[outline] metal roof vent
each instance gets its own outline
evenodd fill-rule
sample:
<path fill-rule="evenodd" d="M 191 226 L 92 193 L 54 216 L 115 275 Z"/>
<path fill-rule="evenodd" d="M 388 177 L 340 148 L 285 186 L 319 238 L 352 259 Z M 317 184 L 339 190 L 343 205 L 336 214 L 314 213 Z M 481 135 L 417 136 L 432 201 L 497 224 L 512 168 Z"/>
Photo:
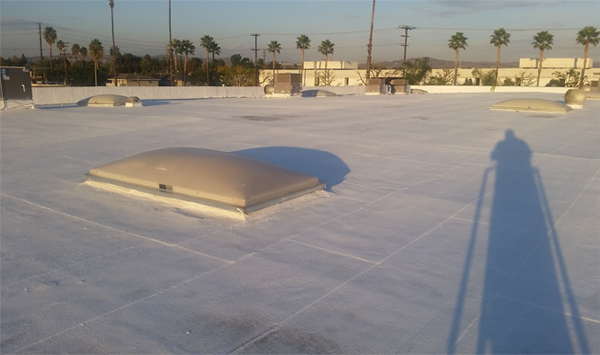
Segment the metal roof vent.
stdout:
<path fill-rule="evenodd" d="M 179 198 L 198 202 L 210 206 L 248 213 L 324 188 L 325 184 L 320 182 L 317 178 L 256 159 L 237 154 L 196 148 L 165 148 L 135 155 L 98 167 L 90 169 L 90 173 L 85 176 L 90 180 L 106 182 L 156 194 L 165 193 L 172 194 Z"/>
<path fill-rule="evenodd" d="M 502 110 L 522 112 L 535 112 L 558 113 L 565 113 L 573 110 L 567 105 L 560 102 L 542 99 L 521 98 L 519 99 L 511 99 L 499 102 L 491 106 L 490 109 L 495 110 Z"/>

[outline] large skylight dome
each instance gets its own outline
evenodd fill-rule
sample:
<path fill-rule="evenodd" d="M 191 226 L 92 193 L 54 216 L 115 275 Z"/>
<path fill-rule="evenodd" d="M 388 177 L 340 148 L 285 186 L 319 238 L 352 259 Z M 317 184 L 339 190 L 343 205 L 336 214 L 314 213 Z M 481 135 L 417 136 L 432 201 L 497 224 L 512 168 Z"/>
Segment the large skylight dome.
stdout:
<path fill-rule="evenodd" d="M 204 204 L 247 213 L 308 193 L 325 188 L 325 184 L 319 182 L 318 178 L 304 174 L 253 158 L 236 154 L 196 148 L 166 148 L 142 153 L 91 169 L 87 177 L 92 180 L 97 180 L 130 187 L 153 193 L 168 193 L 184 199 L 194 200 Z"/>

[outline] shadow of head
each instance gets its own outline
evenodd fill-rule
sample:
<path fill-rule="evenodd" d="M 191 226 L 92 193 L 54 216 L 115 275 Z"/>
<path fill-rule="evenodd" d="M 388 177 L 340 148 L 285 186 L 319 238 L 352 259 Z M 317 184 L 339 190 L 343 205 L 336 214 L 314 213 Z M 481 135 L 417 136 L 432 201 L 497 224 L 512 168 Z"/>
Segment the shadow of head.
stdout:
<path fill-rule="evenodd" d="M 144 106 L 153 106 L 168 105 L 173 103 L 167 100 L 143 100 Z"/>
<path fill-rule="evenodd" d="M 329 97 L 338 96 L 334 93 L 329 91 L 323 90 L 304 90 L 306 91 L 302 91 L 302 97 Z"/>
<path fill-rule="evenodd" d="M 517 138 L 513 130 L 507 129 L 505 132 L 505 140 L 498 142 L 491 155 L 492 160 L 496 160 L 498 169 L 506 168 L 517 169 L 531 169 L 531 161 L 532 151 L 526 142 L 521 139 Z"/>
<path fill-rule="evenodd" d="M 349 167 L 337 156 L 328 152 L 319 150 L 293 147 L 274 146 L 248 149 L 232 152 L 234 153 L 258 159 L 309 175 L 317 177 L 322 182 L 326 184 L 325 190 L 331 192 L 332 187 L 344 181 L 345 177 L 350 171 Z"/>

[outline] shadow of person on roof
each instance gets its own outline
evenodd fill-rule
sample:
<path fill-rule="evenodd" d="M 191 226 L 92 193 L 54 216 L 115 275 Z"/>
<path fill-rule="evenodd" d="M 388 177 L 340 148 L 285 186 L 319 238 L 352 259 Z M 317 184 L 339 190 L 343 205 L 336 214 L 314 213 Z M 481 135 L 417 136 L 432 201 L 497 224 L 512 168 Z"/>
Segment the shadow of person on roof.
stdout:
<path fill-rule="evenodd" d="M 323 90 L 303 90 L 301 96 L 304 97 L 334 97 L 338 95 L 334 93 L 329 91 Z"/>
<path fill-rule="evenodd" d="M 150 106 L 154 106 L 169 105 L 174 103 L 169 100 L 165 100 L 151 99 L 149 100 L 142 100 L 143 106 L 147 106 L 146 107 Z"/>
<path fill-rule="evenodd" d="M 552 216 L 538 169 L 531 165 L 531 150 L 525 141 L 516 137 L 512 130 L 507 130 L 503 141 L 498 142 L 490 157 L 496 162 L 495 167 L 487 168 L 484 173 L 464 266 L 447 345 L 447 353 L 505 354 L 510 353 L 589 353 L 589 348 L 575 298 L 573 294 Z M 481 294 L 473 284 L 479 282 L 478 271 L 475 266 L 476 243 L 487 244 Z M 485 212 L 486 186 L 489 180 L 493 180 L 493 194 L 488 217 Z M 478 315 L 471 314 L 469 320 L 464 313 L 468 302 L 480 302 Z M 468 280 L 471 273 L 476 281 Z"/>
<path fill-rule="evenodd" d="M 258 159 L 309 175 L 317 177 L 322 182 L 326 184 L 325 190 L 331 192 L 333 187 L 344 181 L 346 176 L 350 171 L 349 167 L 337 156 L 328 152 L 314 149 L 280 146 L 272 146 L 242 150 L 233 152 L 234 153 Z"/>

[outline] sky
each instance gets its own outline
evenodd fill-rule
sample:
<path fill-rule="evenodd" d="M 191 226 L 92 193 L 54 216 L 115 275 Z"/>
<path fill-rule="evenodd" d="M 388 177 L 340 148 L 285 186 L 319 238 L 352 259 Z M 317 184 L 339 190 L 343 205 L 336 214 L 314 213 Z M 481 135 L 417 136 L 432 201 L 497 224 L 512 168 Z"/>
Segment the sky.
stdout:
<path fill-rule="evenodd" d="M 468 48 L 460 53 L 460 59 L 466 61 L 496 61 L 496 50 L 490 43 L 490 37 L 495 29 L 503 27 L 511 34 L 509 46 L 502 48 L 501 62 L 512 62 L 524 58 L 539 57 L 539 51 L 532 47 L 533 36 L 538 32 L 546 30 L 555 36 L 553 49 L 545 52 L 545 58 L 583 57 L 584 47 L 575 41 L 578 31 L 586 26 L 600 27 L 600 0 L 581 1 L 559 0 L 529 1 L 474 1 L 426 0 L 418 1 L 378 0 L 375 6 L 373 41 L 373 62 L 401 60 L 404 54 L 402 25 L 416 27 L 409 32 L 407 58 L 428 57 L 445 60 L 454 60 L 454 51 L 448 47 L 448 39 L 457 32 L 463 32 L 467 39 Z M 308 1 L 226 1 L 172 0 L 172 35 L 174 39 L 188 39 L 196 45 L 195 57 L 205 58 L 205 51 L 199 46 L 201 36 L 211 35 L 220 46 L 222 59 L 237 54 L 253 59 L 254 38 L 250 34 L 258 34 L 258 55 L 270 61 L 273 54 L 262 52 L 271 41 L 278 41 L 282 48 L 278 61 L 299 63 L 301 54 L 295 43 L 298 36 L 305 33 L 311 40 L 311 48 L 305 53 L 305 60 L 323 60 L 317 49 L 322 40 L 328 39 L 335 44 L 334 53 L 329 60 L 366 62 L 372 4 L 371 0 L 339 1 L 334 0 Z M 39 56 L 38 23 L 55 28 L 59 40 L 86 47 L 94 37 L 103 42 L 106 53 L 111 45 L 111 21 L 108 0 L 46 1 L 0 0 L 1 22 L 1 56 Z M 115 0 L 114 14 L 115 40 L 122 53 L 131 53 L 139 56 L 164 54 L 168 38 L 168 1 Z M 600 63 L 600 46 L 590 48 L 589 56 Z M 48 55 L 48 44 L 43 42 L 44 57 Z M 59 52 L 54 46 L 53 54 Z"/>

